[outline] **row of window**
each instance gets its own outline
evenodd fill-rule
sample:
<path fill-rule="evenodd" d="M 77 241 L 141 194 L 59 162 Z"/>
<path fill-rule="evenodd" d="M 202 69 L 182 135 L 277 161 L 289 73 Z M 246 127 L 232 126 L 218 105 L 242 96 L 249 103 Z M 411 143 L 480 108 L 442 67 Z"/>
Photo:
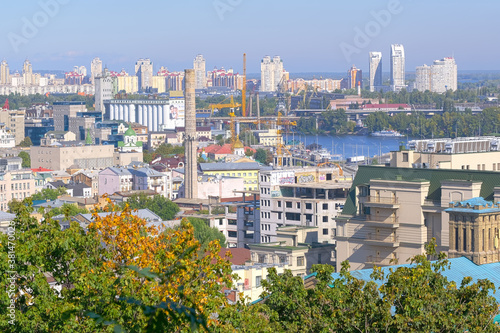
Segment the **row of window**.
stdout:
<path fill-rule="evenodd" d="M 252 173 L 251 172 L 245 173 L 247 172 L 240 173 L 242 172 L 238 173 L 232 172 L 233 173 L 227 172 L 221 172 L 220 175 L 223 176 L 242 177 L 240 176 L 247 177 L 247 174 L 250 177 L 252 177 Z M 257 172 L 253 173 L 254 178 L 255 177 L 257 177 Z M 254 182 L 257 183 L 257 181 Z"/>
<path fill-rule="evenodd" d="M 11 184 L 11 190 L 25 190 L 30 189 L 30 183 L 28 182 L 24 182 L 26 183 L 15 183 Z M 6 190 L 4 185 L 0 185 L 0 191 Z"/>

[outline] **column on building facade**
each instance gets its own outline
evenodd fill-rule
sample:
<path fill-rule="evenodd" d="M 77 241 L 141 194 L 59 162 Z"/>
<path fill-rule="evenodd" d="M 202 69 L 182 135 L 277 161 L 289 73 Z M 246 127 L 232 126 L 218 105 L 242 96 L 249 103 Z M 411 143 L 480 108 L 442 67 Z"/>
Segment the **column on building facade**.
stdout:
<path fill-rule="evenodd" d="M 135 123 L 136 121 L 136 111 L 135 104 L 131 104 L 129 106 L 130 110 L 129 121 Z"/>
<path fill-rule="evenodd" d="M 472 252 L 471 251 L 471 247 L 472 233 L 471 229 L 472 231 L 471 223 L 467 223 L 465 229 L 466 227 L 466 239 L 465 243 L 466 247 L 465 251 L 468 253 Z"/>
<path fill-rule="evenodd" d="M 158 110 L 158 106 L 157 105 L 153 105 L 152 108 L 153 108 L 153 112 L 154 118 L 153 127 L 154 131 L 158 131 L 159 115 L 160 114 Z"/>
<path fill-rule="evenodd" d="M 163 107 L 162 105 L 158 105 L 157 107 L 158 119 L 157 125 L 157 129 L 158 131 L 158 127 L 162 124 L 163 124 Z"/>
<path fill-rule="evenodd" d="M 109 106 L 109 116 L 110 120 L 114 120 L 114 106 L 115 105 L 111 104 Z"/>
<path fill-rule="evenodd" d="M 128 104 L 125 104 L 124 107 L 124 119 L 122 119 L 126 122 L 130 121 L 129 120 L 129 108 Z"/>
<path fill-rule="evenodd" d="M 463 248 L 463 226 L 461 222 L 458 226 L 457 230 L 458 234 L 458 251 L 456 252 L 464 252 L 465 250 Z"/>
<path fill-rule="evenodd" d="M 149 131 L 153 131 L 153 124 L 154 120 L 153 115 L 153 109 L 151 105 L 148 105 L 148 129 Z"/>
<path fill-rule="evenodd" d="M 163 125 L 166 125 L 168 121 L 167 122 L 168 116 L 169 106 L 167 105 L 163 105 L 163 111 L 162 109 L 163 115 Z"/>
<path fill-rule="evenodd" d="M 142 125 L 143 125 L 143 107 L 142 105 L 138 105 L 137 107 L 138 109 L 137 113 L 138 115 L 138 123 Z"/>
<path fill-rule="evenodd" d="M 117 119 L 122 120 L 124 119 L 124 113 L 123 104 L 120 104 L 119 107 L 119 118 Z"/>
<path fill-rule="evenodd" d="M 449 242 L 449 250 L 451 251 L 455 251 L 456 247 L 456 242 L 455 244 L 456 237 L 455 222 L 450 220 L 449 225 L 449 233 L 450 237 Z M 477 235 L 476 237 L 478 237 Z"/>

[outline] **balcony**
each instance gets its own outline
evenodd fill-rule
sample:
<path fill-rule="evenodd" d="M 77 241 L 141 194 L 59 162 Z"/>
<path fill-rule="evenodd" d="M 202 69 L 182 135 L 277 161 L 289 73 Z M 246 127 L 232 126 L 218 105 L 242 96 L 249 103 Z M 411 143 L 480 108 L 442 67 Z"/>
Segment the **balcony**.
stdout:
<path fill-rule="evenodd" d="M 366 196 L 364 202 L 364 206 L 368 207 L 391 208 L 396 209 L 400 207 L 400 205 L 397 198 L 396 197 L 392 198 L 388 197 L 370 196 Z"/>
<path fill-rule="evenodd" d="M 368 244 L 379 246 L 398 247 L 399 247 L 399 237 L 393 234 L 387 235 L 381 235 L 377 233 L 368 233 L 366 237 L 363 241 Z"/>
<path fill-rule="evenodd" d="M 254 226 L 254 222 L 244 222 L 244 226 L 247 227 L 253 228 Z"/>
<path fill-rule="evenodd" d="M 385 266 L 394 265 L 398 263 L 398 259 L 397 257 L 391 258 L 382 258 L 384 257 L 369 255 L 371 256 L 367 256 L 366 263 L 367 265 L 380 266 Z"/>
<path fill-rule="evenodd" d="M 364 220 L 364 224 L 367 225 L 376 227 L 387 228 L 399 228 L 399 217 L 397 216 L 390 216 L 384 219 L 379 218 L 372 215 L 366 215 Z"/>

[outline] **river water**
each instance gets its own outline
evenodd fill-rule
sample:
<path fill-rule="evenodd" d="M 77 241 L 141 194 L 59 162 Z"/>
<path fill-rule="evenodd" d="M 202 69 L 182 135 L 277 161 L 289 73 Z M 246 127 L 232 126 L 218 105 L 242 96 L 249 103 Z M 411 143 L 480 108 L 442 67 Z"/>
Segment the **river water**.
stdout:
<path fill-rule="evenodd" d="M 306 146 L 316 142 L 333 155 L 338 155 L 339 159 L 345 160 L 346 158 L 358 156 L 372 157 L 387 153 L 391 151 L 398 150 L 401 144 L 406 145 L 407 141 L 414 138 L 400 137 L 376 137 L 370 136 L 348 135 L 335 136 L 323 135 L 314 135 L 294 134 L 290 133 L 284 135 L 285 142 L 289 142 L 295 140 L 303 142 Z"/>

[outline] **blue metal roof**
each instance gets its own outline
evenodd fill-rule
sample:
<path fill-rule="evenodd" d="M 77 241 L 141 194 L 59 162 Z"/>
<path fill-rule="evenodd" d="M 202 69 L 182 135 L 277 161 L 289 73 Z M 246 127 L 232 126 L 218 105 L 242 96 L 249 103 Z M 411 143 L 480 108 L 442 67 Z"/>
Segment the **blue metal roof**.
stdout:
<path fill-rule="evenodd" d="M 448 259 L 450 263 L 450 268 L 441 273 L 443 275 L 450 281 L 454 281 L 459 287 L 464 277 L 471 277 L 473 283 L 477 282 L 480 279 L 487 279 L 495 285 L 497 292 L 491 295 L 500 303 L 500 290 L 497 289 L 500 287 L 500 262 L 480 265 L 476 265 L 470 260 L 465 257 L 456 258 Z M 364 269 L 362 270 L 351 271 L 352 276 L 358 279 L 366 281 L 372 281 L 370 276 L 374 269 Z M 389 269 L 391 268 L 395 270 L 399 267 L 407 267 L 416 266 L 413 264 L 405 264 L 403 265 L 398 265 L 382 267 L 381 269 L 385 276 L 389 273 Z M 387 281 L 386 279 L 374 281 L 379 287 L 380 286 Z M 332 280 L 340 278 L 340 273 L 332 273 Z"/>
<path fill-rule="evenodd" d="M 445 210 L 445 211 L 450 212 L 459 212 L 480 213 L 493 213 L 500 212 L 500 203 L 495 204 L 494 202 L 485 200 L 483 197 L 476 197 L 468 200 L 462 201 L 450 202 L 454 206 Z"/>

